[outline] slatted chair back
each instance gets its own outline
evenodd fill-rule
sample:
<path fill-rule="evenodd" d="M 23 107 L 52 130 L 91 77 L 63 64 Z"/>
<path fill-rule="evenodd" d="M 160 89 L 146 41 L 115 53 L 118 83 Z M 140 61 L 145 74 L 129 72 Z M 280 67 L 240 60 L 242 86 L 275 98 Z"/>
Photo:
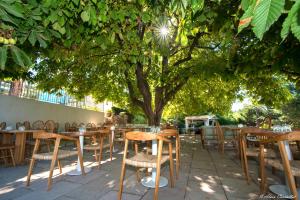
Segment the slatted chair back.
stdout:
<path fill-rule="evenodd" d="M 54 133 L 58 133 L 59 125 L 59 123 L 57 121 L 55 124 Z"/>
<path fill-rule="evenodd" d="M 35 130 L 44 130 L 45 126 L 44 122 L 40 120 L 38 120 L 32 123 L 32 129 Z"/>
<path fill-rule="evenodd" d="M 65 124 L 65 131 L 68 132 L 70 128 L 70 124 L 71 123 L 67 122 Z"/>
<path fill-rule="evenodd" d="M 3 131 L 6 127 L 6 122 L 1 122 L 0 125 L 0 127 Z"/>
<path fill-rule="evenodd" d="M 77 128 L 78 126 L 79 125 L 75 122 L 73 122 L 71 127 Z"/>
<path fill-rule="evenodd" d="M 17 122 L 16 125 L 16 129 L 20 129 L 18 128 L 24 125 L 24 124 L 20 122 Z"/>
<path fill-rule="evenodd" d="M 96 128 L 96 124 L 94 123 L 92 123 L 92 127 L 95 128 Z"/>
<path fill-rule="evenodd" d="M 155 134 L 144 132 L 137 131 L 133 131 L 131 132 L 127 132 L 125 135 L 125 139 L 127 140 L 138 141 L 142 141 L 157 140 L 161 138 L 162 137 Z"/>
<path fill-rule="evenodd" d="M 26 121 L 22 124 L 24 124 L 25 130 L 30 130 L 31 129 L 30 122 L 28 121 Z"/>
<path fill-rule="evenodd" d="M 221 127 L 219 122 L 217 120 L 216 123 L 215 130 L 216 136 L 219 142 L 222 141 L 220 142 L 224 141 L 225 137 L 224 138 L 224 133 L 222 127 Z"/>
<path fill-rule="evenodd" d="M 91 123 L 87 123 L 86 126 L 86 128 L 92 128 L 92 124 Z"/>
<path fill-rule="evenodd" d="M 48 133 L 49 132 L 53 133 L 55 129 L 55 122 L 52 120 L 47 120 L 45 123 L 45 129 Z"/>

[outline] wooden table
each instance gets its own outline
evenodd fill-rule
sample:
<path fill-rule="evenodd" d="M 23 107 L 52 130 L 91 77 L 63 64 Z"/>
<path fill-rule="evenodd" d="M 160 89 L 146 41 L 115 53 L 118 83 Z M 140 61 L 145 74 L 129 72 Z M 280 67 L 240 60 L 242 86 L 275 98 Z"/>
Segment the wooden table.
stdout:
<path fill-rule="evenodd" d="M 13 134 L 16 136 L 15 141 L 15 154 L 14 152 L 15 162 L 16 164 L 20 164 L 24 163 L 25 157 L 26 138 L 27 134 L 31 134 L 41 132 L 46 132 L 43 130 L 26 130 L 22 131 L 18 130 L 0 130 L 0 134 L 4 135 L 3 136 L 3 144 L 8 144 L 12 141 L 10 139 Z"/>

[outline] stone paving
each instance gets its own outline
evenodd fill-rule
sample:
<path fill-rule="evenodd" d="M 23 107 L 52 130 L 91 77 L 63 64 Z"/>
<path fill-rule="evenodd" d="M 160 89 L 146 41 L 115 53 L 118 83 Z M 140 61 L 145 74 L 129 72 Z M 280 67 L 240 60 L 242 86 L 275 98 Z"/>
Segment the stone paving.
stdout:
<path fill-rule="evenodd" d="M 84 153 L 85 166 L 92 166 L 92 171 L 85 176 L 69 176 L 66 173 L 74 168 L 76 157 L 62 161 L 64 174 L 60 175 L 58 169 L 55 170 L 52 190 L 47 193 L 47 178 L 50 165 L 50 161 L 37 161 L 33 173 L 31 185 L 28 187 L 24 186 L 28 169 L 28 165 L 14 167 L 0 167 L 0 200 L 24 200 L 90 200 L 113 200 L 117 199 L 122 156 L 122 152 L 115 153 L 112 161 L 108 160 L 109 154 L 105 154 L 101 169 L 97 169 L 97 165 L 94 161 L 91 153 Z M 257 175 L 258 166 L 256 161 L 250 161 L 250 166 L 252 181 L 248 186 L 243 176 L 239 161 L 236 157 L 233 152 L 229 151 L 222 155 L 212 148 L 208 150 L 202 148 L 199 141 L 193 137 L 186 136 L 182 138 L 182 162 L 180 172 L 180 176 L 175 182 L 175 188 L 170 188 L 169 186 L 159 189 L 159 199 L 166 200 L 202 200 L 207 199 L 218 200 L 259 199 L 259 187 Z M 135 168 L 127 167 L 124 185 L 123 199 L 128 200 L 148 200 L 153 199 L 154 190 L 145 187 L 136 181 Z M 168 165 L 162 169 L 162 175 L 169 177 Z M 280 182 L 275 177 L 268 180 L 271 182 Z M 117 148 L 121 149 L 121 145 Z"/>

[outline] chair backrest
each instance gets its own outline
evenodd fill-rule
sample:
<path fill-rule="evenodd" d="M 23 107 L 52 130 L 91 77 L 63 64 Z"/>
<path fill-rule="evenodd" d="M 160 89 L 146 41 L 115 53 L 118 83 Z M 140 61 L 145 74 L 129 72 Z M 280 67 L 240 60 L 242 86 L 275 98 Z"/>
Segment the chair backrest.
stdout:
<path fill-rule="evenodd" d="M 217 138 L 219 141 L 223 141 L 224 139 L 224 133 L 222 127 L 221 127 L 219 122 L 217 120 L 216 122 L 215 131 Z"/>
<path fill-rule="evenodd" d="M 3 131 L 6 127 L 6 122 L 1 122 L 0 125 L 0 127 Z"/>
<path fill-rule="evenodd" d="M 173 136 L 174 137 L 178 137 L 179 135 L 178 131 L 175 129 L 165 129 L 160 132 L 160 133 L 162 136 L 169 137 L 169 136 L 172 137 Z"/>
<path fill-rule="evenodd" d="M 44 128 L 45 126 L 43 121 L 39 120 L 38 120 L 32 123 L 32 129 L 35 130 L 44 130 Z"/>
<path fill-rule="evenodd" d="M 95 123 L 91 123 L 92 125 L 92 127 L 96 128 L 96 124 Z"/>
<path fill-rule="evenodd" d="M 22 124 L 24 124 L 25 130 L 30 130 L 31 129 L 30 122 L 28 121 L 26 121 Z"/>
<path fill-rule="evenodd" d="M 81 123 L 77 126 L 80 127 L 84 127 L 85 124 L 83 123 Z"/>
<path fill-rule="evenodd" d="M 125 139 L 127 140 L 138 141 L 142 141 L 157 140 L 161 138 L 158 135 L 151 133 L 136 131 L 130 131 L 132 132 L 127 132 L 125 135 Z"/>
<path fill-rule="evenodd" d="M 48 132 L 54 132 L 55 126 L 55 122 L 52 120 L 47 120 L 45 123 L 45 130 Z"/>
<path fill-rule="evenodd" d="M 59 123 L 57 122 L 56 121 L 55 126 L 54 133 L 58 133 Z"/>
<path fill-rule="evenodd" d="M 19 127 L 23 126 L 23 123 L 19 122 L 17 122 L 16 125 L 16 129 L 19 129 Z"/>
<path fill-rule="evenodd" d="M 89 128 L 93 127 L 92 126 L 92 124 L 91 123 L 87 123 L 86 127 Z"/>
<path fill-rule="evenodd" d="M 69 121 L 68 123 L 67 121 L 65 124 L 65 130 L 66 132 L 69 131 L 70 125 Z"/>
<path fill-rule="evenodd" d="M 73 122 L 72 125 L 72 127 L 78 127 L 77 123 L 75 122 Z"/>

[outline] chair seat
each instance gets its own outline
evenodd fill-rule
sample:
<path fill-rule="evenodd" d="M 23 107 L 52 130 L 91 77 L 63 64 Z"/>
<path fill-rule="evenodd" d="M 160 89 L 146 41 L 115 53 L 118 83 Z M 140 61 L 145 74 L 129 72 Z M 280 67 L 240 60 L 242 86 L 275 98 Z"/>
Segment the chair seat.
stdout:
<path fill-rule="evenodd" d="M 167 148 L 163 148 L 162 153 L 163 154 L 169 154 L 169 149 Z M 176 148 L 174 147 L 172 147 L 172 154 L 176 154 Z M 151 150 L 150 148 L 149 153 L 152 153 L 152 149 Z"/>
<path fill-rule="evenodd" d="M 246 151 L 246 155 L 249 156 L 254 157 L 258 157 L 259 155 L 259 148 L 247 148 Z M 265 157 L 269 158 L 273 158 L 277 157 L 277 156 L 275 151 L 271 149 L 267 149 L 265 152 Z"/>
<path fill-rule="evenodd" d="M 11 149 L 15 148 L 15 146 L 10 144 L 1 144 L 0 149 L 0 150 L 4 150 Z"/>
<path fill-rule="evenodd" d="M 300 176 L 300 160 L 291 160 L 290 163 L 291 167 L 291 171 L 294 177 L 295 176 Z M 283 170 L 284 170 L 283 164 L 282 164 L 280 159 L 265 159 L 266 164 L 267 164 L 278 169 Z"/>
<path fill-rule="evenodd" d="M 92 144 L 88 144 L 83 147 L 84 150 L 98 150 L 100 148 L 100 144 L 96 143 Z M 110 146 L 110 144 L 107 144 L 103 145 L 103 148 L 109 148 Z"/>
<path fill-rule="evenodd" d="M 63 150 L 59 150 L 58 153 L 58 159 L 60 159 L 76 155 L 78 155 L 78 152 L 77 151 Z M 36 159 L 43 160 L 51 160 L 53 157 L 53 152 L 49 152 L 47 153 L 43 153 L 33 154 L 33 156 L 32 157 Z"/>
<path fill-rule="evenodd" d="M 156 165 L 157 160 L 157 156 L 153 155 L 151 155 L 143 153 L 138 153 L 138 154 L 130 158 L 125 159 L 125 163 L 132 166 L 139 167 L 154 168 L 158 167 Z M 169 160 L 169 156 L 162 156 L 161 163 L 162 164 Z"/>

